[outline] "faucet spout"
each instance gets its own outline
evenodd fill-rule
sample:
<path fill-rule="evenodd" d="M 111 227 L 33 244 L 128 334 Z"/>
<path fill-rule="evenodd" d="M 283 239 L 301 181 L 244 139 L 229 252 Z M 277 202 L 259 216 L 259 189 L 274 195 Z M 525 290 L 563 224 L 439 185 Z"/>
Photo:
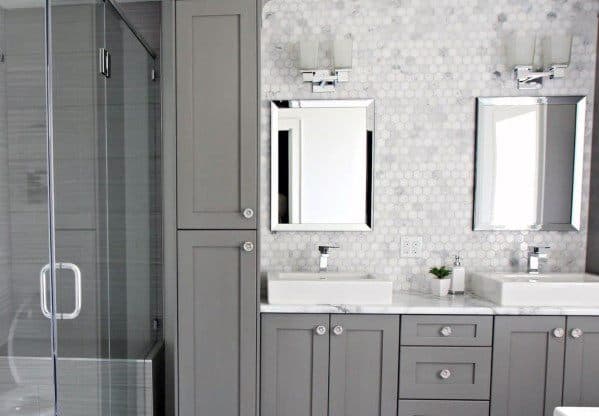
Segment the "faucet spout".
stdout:
<path fill-rule="evenodd" d="M 340 247 L 336 246 L 320 245 L 318 249 L 320 253 L 319 264 L 319 273 L 323 273 L 327 272 L 328 268 L 328 260 L 330 248 L 331 249 Z"/>
<path fill-rule="evenodd" d="M 534 275 L 539 274 L 541 261 L 545 261 L 548 259 L 548 255 L 547 250 L 551 247 L 545 246 L 547 247 L 542 247 L 532 246 L 528 254 L 528 268 L 527 272 Z"/>

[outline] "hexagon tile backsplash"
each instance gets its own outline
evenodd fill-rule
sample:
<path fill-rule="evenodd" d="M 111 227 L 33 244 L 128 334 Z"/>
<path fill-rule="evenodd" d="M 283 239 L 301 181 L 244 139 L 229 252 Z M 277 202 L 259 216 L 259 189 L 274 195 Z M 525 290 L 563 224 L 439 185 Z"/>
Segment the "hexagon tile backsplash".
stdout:
<path fill-rule="evenodd" d="M 397 289 L 422 286 L 430 265 L 451 264 L 454 254 L 460 252 L 467 270 L 524 270 L 528 245 L 548 245 L 552 247 L 546 268 L 555 271 L 584 271 L 594 77 L 599 1 L 592 0 L 339 0 L 271 0 L 264 6 L 262 37 L 261 204 L 261 259 L 263 270 L 316 270 L 319 243 L 334 243 L 342 247 L 330 256 L 331 270 L 366 271 L 392 276 Z M 540 36 L 556 31 L 571 31 L 574 35 L 571 65 L 566 78 L 547 82 L 535 95 L 584 95 L 588 96 L 583 195 L 582 232 L 472 232 L 475 114 L 475 98 L 481 96 L 532 95 L 518 90 L 504 64 L 502 38 L 515 31 L 535 32 Z M 375 225 L 372 233 L 330 233 L 270 232 L 269 194 L 270 120 L 269 100 L 291 98 L 372 98 L 376 99 Z M 336 93 L 312 94 L 310 84 L 304 84 L 296 67 L 296 43 L 303 36 L 318 37 L 322 42 L 335 37 L 354 38 L 354 65 L 349 83 L 340 85 Z M 401 236 L 423 236 L 423 257 L 414 259 L 399 257 Z"/>

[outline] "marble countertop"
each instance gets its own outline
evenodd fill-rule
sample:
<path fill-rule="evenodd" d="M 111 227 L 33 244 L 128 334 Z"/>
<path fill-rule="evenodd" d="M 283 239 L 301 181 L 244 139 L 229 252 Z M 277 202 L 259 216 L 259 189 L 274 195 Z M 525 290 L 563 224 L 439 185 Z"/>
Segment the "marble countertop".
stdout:
<path fill-rule="evenodd" d="M 263 298 L 259 309 L 261 313 L 329 313 L 336 314 L 340 313 L 363 314 L 427 314 L 484 315 L 575 315 L 584 316 L 599 315 L 599 304 L 595 307 L 562 307 L 548 306 L 538 307 L 516 306 L 501 306 L 475 296 L 471 294 L 457 295 L 450 295 L 442 298 L 429 294 L 417 292 L 394 292 L 392 304 L 384 305 L 291 305 L 270 304 Z"/>

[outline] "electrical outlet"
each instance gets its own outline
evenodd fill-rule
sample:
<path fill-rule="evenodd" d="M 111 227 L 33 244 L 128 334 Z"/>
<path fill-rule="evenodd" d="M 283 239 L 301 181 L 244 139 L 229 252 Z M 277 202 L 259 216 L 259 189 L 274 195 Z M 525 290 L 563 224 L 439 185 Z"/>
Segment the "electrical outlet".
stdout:
<path fill-rule="evenodd" d="M 423 239 L 421 236 L 406 236 L 401 238 L 401 257 L 412 258 L 418 258 L 422 257 Z"/>

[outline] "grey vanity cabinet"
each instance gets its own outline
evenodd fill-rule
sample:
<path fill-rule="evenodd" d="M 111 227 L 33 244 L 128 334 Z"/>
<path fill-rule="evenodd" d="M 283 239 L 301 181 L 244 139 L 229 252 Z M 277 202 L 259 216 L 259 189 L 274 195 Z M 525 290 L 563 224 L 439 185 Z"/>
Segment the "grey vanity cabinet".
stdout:
<path fill-rule="evenodd" d="M 255 229 L 257 224 L 258 130 L 258 85 L 257 0 L 185 0 L 176 2 L 177 52 L 177 182 L 178 229 Z"/>
<path fill-rule="evenodd" d="M 353 315 L 331 315 L 329 379 L 329 416 L 395 416 L 397 411 L 397 405 L 399 334 L 399 316 Z"/>
<path fill-rule="evenodd" d="M 262 318 L 261 357 L 261 416 L 395 416 L 397 411 L 397 387 L 399 343 L 399 316 L 353 315 L 338 315 L 264 314 Z"/>
<path fill-rule="evenodd" d="M 261 416 L 327 416 L 328 398 L 329 332 L 329 316 L 325 314 L 263 314 L 261 324 Z"/>
<path fill-rule="evenodd" d="M 564 386 L 563 398 L 565 406 L 590 406 L 595 407 L 599 406 L 599 317 L 568 317 L 567 322 L 568 324 L 565 363 Z"/>
<path fill-rule="evenodd" d="M 562 404 L 562 386 L 564 378 L 565 331 L 566 317 L 528 316 L 500 316 L 495 318 L 493 360 L 491 416 L 552 416 L 554 408 Z"/>
<path fill-rule="evenodd" d="M 187 416 L 202 415 L 253 416 L 255 412 L 256 380 L 256 250 L 243 242 L 256 242 L 256 231 L 178 231 L 179 255 L 179 312 L 179 414 Z"/>

